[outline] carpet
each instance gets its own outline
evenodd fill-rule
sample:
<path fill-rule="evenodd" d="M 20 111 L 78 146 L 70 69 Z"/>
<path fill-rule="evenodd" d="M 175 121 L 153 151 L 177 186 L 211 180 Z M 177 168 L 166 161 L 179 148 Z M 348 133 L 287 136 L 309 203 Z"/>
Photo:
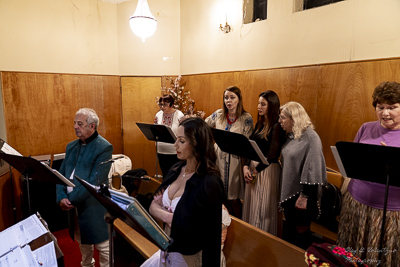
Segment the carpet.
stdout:
<path fill-rule="evenodd" d="M 58 245 L 63 253 L 64 255 L 64 266 L 67 267 L 80 267 L 81 257 L 80 251 L 79 249 L 79 245 L 77 241 L 72 241 L 71 236 L 70 238 L 68 229 L 64 229 L 51 233 L 56 237 Z M 98 258 L 98 253 L 95 248 L 94 252 L 95 266 L 95 267 L 99 267 Z"/>

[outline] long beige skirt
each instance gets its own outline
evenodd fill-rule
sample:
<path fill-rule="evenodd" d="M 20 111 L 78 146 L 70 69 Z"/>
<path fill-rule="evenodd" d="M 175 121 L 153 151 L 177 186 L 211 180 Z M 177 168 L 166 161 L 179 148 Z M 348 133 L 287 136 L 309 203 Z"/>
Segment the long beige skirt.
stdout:
<path fill-rule="evenodd" d="M 255 182 L 250 184 L 246 184 L 242 219 L 254 226 L 262 230 L 277 236 L 279 235 L 279 231 L 282 227 L 282 221 L 278 206 L 280 191 L 280 183 L 281 167 L 279 163 L 272 163 L 271 165 L 258 174 Z M 252 161 L 251 170 L 254 165 Z"/>

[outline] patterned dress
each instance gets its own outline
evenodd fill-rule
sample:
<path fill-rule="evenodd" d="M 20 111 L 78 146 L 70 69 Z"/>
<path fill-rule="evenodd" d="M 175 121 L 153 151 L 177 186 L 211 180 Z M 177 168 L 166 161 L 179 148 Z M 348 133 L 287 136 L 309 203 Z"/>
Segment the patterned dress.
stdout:
<path fill-rule="evenodd" d="M 228 200 L 240 199 L 244 198 L 245 185 L 243 175 L 243 171 L 244 159 L 238 156 L 229 154 L 224 152 L 215 144 L 217 156 L 217 163 L 219 167 L 225 190 Z M 251 114 L 247 112 L 243 113 L 233 124 L 229 124 L 225 116 L 221 121 L 223 114 L 222 108 L 216 111 L 205 120 L 207 124 L 214 128 L 242 134 L 249 138 L 253 130 L 253 120 Z"/>
<path fill-rule="evenodd" d="M 165 176 L 169 170 L 175 163 L 180 162 L 176 155 L 176 150 L 173 143 L 156 142 L 157 148 L 157 155 L 160 167 L 163 175 Z M 154 124 L 166 125 L 166 126 L 170 127 L 175 134 L 175 136 L 180 122 L 184 119 L 184 115 L 180 110 L 176 110 L 172 113 L 164 113 L 163 111 L 159 111 L 156 115 L 154 120 Z"/>

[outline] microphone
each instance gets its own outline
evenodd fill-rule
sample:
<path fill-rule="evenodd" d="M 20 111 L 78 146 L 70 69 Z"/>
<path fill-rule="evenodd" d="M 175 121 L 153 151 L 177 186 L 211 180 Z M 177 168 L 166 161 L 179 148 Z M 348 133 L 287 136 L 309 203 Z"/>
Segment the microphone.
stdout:
<path fill-rule="evenodd" d="M 106 161 L 104 161 L 98 164 L 100 165 L 97 166 L 103 165 L 101 164 L 112 163 L 118 159 L 124 158 L 124 156 L 120 156 L 118 157 L 113 159 L 113 158 L 110 159 Z"/>
<path fill-rule="evenodd" d="M 147 182 L 151 181 L 151 177 L 147 175 L 139 176 L 126 175 L 122 175 L 123 178 L 139 179 L 140 179 Z"/>
<path fill-rule="evenodd" d="M 97 177 L 97 173 L 98 169 L 101 165 L 109 163 L 113 163 L 115 160 L 119 159 L 124 158 L 124 156 L 120 156 L 114 159 L 112 158 L 108 160 L 102 162 L 97 165 L 95 171 L 97 180 L 99 184 L 101 185 L 99 186 L 105 186 L 101 184 L 100 184 L 99 179 L 99 177 Z"/>

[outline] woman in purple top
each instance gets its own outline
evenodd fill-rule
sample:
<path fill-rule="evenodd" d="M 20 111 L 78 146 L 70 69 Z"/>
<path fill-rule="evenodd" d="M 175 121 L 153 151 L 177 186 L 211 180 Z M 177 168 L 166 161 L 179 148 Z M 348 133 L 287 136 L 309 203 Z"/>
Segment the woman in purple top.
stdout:
<path fill-rule="evenodd" d="M 389 186 L 385 228 L 382 253 L 382 262 L 379 262 L 379 249 L 381 225 L 382 221 L 385 190 L 385 185 L 353 179 L 349 184 L 343 200 L 337 244 L 349 250 L 364 260 L 368 266 L 400 266 L 400 187 Z M 396 82 L 383 82 L 375 88 L 372 98 L 378 121 L 364 123 L 359 130 L 355 138 L 354 142 L 395 147 L 400 147 L 400 84 Z"/>

